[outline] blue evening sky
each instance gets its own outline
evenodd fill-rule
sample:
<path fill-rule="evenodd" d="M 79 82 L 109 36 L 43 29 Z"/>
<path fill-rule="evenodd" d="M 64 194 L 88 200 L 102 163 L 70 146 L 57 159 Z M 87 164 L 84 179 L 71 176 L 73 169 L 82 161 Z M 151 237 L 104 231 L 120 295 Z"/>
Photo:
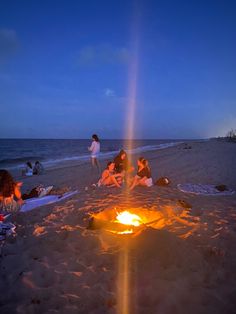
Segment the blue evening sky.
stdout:
<path fill-rule="evenodd" d="M 236 128 L 236 1 L 201 0 L 157 1 L 147 0 L 133 1 L 125 0 L 114 1 L 30 0 L 0 0 L 0 137 L 27 138 L 87 138 L 97 132 L 101 138 L 124 138 L 127 121 L 126 117 L 129 103 L 130 86 L 137 81 L 135 103 L 134 134 L 135 138 L 202 138 L 223 135 L 231 128 Z M 137 78 L 131 68 L 137 59 Z"/>

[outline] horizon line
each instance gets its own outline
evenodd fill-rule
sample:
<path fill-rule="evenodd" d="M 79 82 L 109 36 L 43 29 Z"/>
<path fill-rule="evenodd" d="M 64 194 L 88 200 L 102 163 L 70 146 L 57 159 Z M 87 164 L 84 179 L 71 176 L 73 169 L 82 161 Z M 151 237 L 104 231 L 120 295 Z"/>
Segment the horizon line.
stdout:
<path fill-rule="evenodd" d="M 171 137 L 163 138 L 131 138 L 110 138 L 104 137 L 106 138 L 100 138 L 99 136 L 99 139 L 106 140 L 122 140 L 126 141 L 137 140 L 201 140 L 206 139 L 216 138 L 218 137 L 213 137 L 191 138 L 181 138 L 183 137 L 177 138 L 169 138 Z M 38 138 L 24 137 L 19 137 L 21 138 L 15 137 L 0 137 L 0 140 L 91 140 L 91 137 L 87 138 L 42 138 L 36 137 Z"/>

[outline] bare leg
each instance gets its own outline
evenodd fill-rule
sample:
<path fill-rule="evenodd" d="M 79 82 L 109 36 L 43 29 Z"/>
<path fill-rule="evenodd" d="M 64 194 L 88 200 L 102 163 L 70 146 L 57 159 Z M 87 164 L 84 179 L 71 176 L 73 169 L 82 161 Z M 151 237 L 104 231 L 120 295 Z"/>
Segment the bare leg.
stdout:
<path fill-rule="evenodd" d="M 105 179 L 102 184 L 108 187 L 113 187 L 115 186 L 120 188 L 121 187 L 117 181 L 115 177 L 116 176 L 109 176 L 109 178 Z"/>
<path fill-rule="evenodd" d="M 91 158 L 92 164 L 92 169 L 93 171 L 96 167 L 98 171 L 100 173 L 101 172 L 100 169 L 100 164 L 97 158 L 92 158 L 94 157 Z"/>
<path fill-rule="evenodd" d="M 118 187 L 121 187 L 119 183 L 118 183 L 116 178 L 114 177 L 116 176 L 111 176 L 111 179 L 114 184 Z"/>
<path fill-rule="evenodd" d="M 147 186 L 146 182 L 147 178 L 145 177 L 139 180 L 139 185 L 143 186 Z"/>
<path fill-rule="evenodd" d="M 138 185 L 145 186 L 147 186 L 146 181 L 147 178 L 145 177 L 141 178 L 137 176 L 135 176 L 132 184 L 130 187 L 130 190 L 133 190 L 134 187 Z"/>
<path fill-rule="evenodd" d="M 114 174 L 113 176 L 117 181 L 120 186 L 123 182 L 124 176 L 122 174 L 116 173 L 118 174 Z"/>
<path fill-rule="evenodd" d="M 129 187 L 131 186 L 134 180 L 134 177 L 130 178 L 132 177 L 128 177 L 127 180 L 127 182 L 126 182 Z"/>
<path fill-rule="evenodd" d="M 92 156 L 91 160 L 92 166 L 91 171 L 92 169 L 92 174 L 94 171 L 96 167 L 97 169 L 97 165 L 96 158 L 93 158 Z"/>
<path fill-rule="evenodd" d="M 94 172 L 95 165 L 94 158 L 91 158 L 91 176 Z"/>
<path fill-rule="evenodd" d="M 130 190 L 133 190 L 135 186 L 139 185 L 140 178 L 139 178 L 136 176 L 135 175 L 132 185 L 130 186 Z"/>

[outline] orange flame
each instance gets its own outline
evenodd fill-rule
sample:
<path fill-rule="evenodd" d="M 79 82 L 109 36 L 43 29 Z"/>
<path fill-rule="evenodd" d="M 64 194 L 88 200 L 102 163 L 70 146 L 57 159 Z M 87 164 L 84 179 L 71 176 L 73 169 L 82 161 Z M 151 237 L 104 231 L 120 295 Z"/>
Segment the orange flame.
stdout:
<path fill-rule="evenodd" d="M 126 225 L 138 227 L 139 226 L 142 224 L 142 220 L 141 219 L 138 215 L 134 214 L 131 213 L 127 211 L 123 211 L 123 212 L 117 214 L 115 222 L 117 222 Z M 128 229 L 120 232 L 118 232 L 116 233 L 123 234 L 129 234 L 133 233 L 133 229 L 131 228 Z"/>
<path fill-rule="evenodd" d="M 116 222 L 118 222 L 127 225 L 139 226 L 142 222 L 140 217 L 139 216 L 135 214 L 131 214 L 131 213 L 127 211 L 122 211 L 124 212 L 119 213 L 116 218 Z"/>

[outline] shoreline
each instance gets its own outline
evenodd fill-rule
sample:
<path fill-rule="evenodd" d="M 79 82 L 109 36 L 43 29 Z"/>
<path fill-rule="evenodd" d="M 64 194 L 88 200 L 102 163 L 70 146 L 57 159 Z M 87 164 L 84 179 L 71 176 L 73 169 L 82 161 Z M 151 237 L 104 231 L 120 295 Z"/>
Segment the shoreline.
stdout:
<path fill-rule="evenodd" d="M 72 164 L 82 164 L 87 161 L 90 160 L 90 153 L 86 153 L 75 156 L 71 156 L 65 157 L 61 159 L 55 159 L 41 160 L 41 161 L 44 165 L 46 169 L 52 169 L 64 167 L 64 166 Z M 126 150 L 128 154 L 133 155 L 131 154 L 136 154 L 146 152 L 159 150 L 178 145 L 185 142 L 179 140 L 165 141 L 165 143 L 163 139 L 163 143 L 146 145 L 135 147 L 134 147 L 130 153 L 129 150 Z M 113 158 L 114 156 L 118 154 L 120 149 L 117 150 L 107 151 L 106 150 L 101 152 L 100 155 L 100 160 L 104 160 L 109 158 Z M 6 168 L 7 170 L 16 172 L 21 170 L 24 166 L 24 164 L 23 163 L 16 166 L 7 166 Z M 29 161 L 34 157 L 22 157 L 22 160 L 25 159 L 25 161 Z M 40 159 L 40 157 L 35 158 L 33 159 Z M 6 159 L 3 161 L 6 162 Z M 121 148 L 123 147 L 122 145 Z"/>
<path fill-rule="evenodd" d="M 224 142 L 219 142 L 213 140 L 207 141 L 187 142 L 193 149 L 185 149 L 185 142 L 171 147 L 130 155 L 133 163 L 136 169 L 135 161 L 141 156 L 148 159 L 152 170 L 152 174 L 154 181 L 160 177 L 167 176 L 175 186 L 179 183 L 186 183 L 190 182 L 194 183 L 211 184 L 219 185 L 224 184 L 229 185 L 236 190 L 236 180 L 234 180 L 234 176 L 230 174 L 229 168 L 236 168 L 231 157 L 224 156 L 224 160 L 220 160 L 221 156 L 216 154 L 222 154 L 221 148 L 230 147 L 234 143 Z M 91 164 L 89 159 L 82 163 L 76 161 L 72 163 L 68 162 L 56 168 L 46 168 L 44 174 L 37 176 L 27 177 L 17 175 L 17 172 L 12 172 L 16 179 L 22 181 L 27 188 L 40 184 L 47 185 L 54 185 L 60 188 L 63 183 L 68 184 L 73 187 L 85 187 L 97 182 L 99 178 L 98 173 L 91 171 Z M 111 158 L 100 159 L 101 170 L 105 169 L 106 164 Z M 188 174 L 186 167 L 191 162 L 191 167 L 195 169 Z M 210 161 L 206 156 L 205 160 L 201 150 L 203 148 L 206 154 L 210 154 Z M 194 153 L 198 153 L 200 160 L 196 160 L 192 159 Z M 219 149 L 211 152 L 211 147 Z M 217 166 L 221 172 L 217 175 Z M 203 171 L 206 167 L 206 173 Z M 228 165 L 230 161 L 232 165 Z M 204 181 L 201 177 L 205 177 Z M 193 147 L 196 147 L 198 151 Z"/>

